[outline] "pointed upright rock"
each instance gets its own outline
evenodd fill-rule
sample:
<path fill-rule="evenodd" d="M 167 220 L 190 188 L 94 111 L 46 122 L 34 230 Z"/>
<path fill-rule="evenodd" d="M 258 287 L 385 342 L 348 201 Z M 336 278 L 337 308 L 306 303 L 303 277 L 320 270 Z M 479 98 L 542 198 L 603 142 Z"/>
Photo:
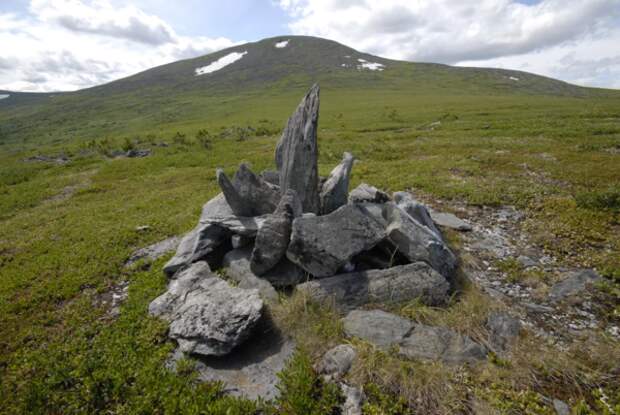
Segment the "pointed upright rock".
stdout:
<path fill-rule="evenodd" d="M 318 155 L 317 133 L 319 110 L 319 87 L 316 83 L 301 101 L 294 114 L 290 117 L 280 140 L 277 146 L 275 158 L 277 167 L 280 173 L 280 184 L 282 195 L 289 189 L 295 190 L 302 203 L 304 212 L 319 213 L 319 195 L 318 186 L 319 182 L 317 165 Z"/>
<path fill-rule="evenodd" d="M 328 214 L 339 208 L 341 206 L 347 204 L 348 198 L 349 179 L 354 160 L 352 153 L 344 152 L 342 162 L 334 168 L 325 182 L 322 187 L 320 194 L 321 210 L 322 214 Z"/>

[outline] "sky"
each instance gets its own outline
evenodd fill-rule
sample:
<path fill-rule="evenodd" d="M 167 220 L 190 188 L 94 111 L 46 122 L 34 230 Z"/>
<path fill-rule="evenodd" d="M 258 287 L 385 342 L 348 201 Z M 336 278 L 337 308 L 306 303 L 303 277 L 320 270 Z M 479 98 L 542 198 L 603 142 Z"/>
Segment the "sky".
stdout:
<path fill-rule="evenodd" d="M 620 89 L 620 0 L 227 0 L 0 0 L 0 90 L 41 92 L 79 89 L 112 81 L 165 63 L 206 54 L 241 43 L 279 35 L 309 35 L 329 38 L 361 51 L 388 58 L 464 66 L 497 67 L 528 71 L 581 85 Z"/>

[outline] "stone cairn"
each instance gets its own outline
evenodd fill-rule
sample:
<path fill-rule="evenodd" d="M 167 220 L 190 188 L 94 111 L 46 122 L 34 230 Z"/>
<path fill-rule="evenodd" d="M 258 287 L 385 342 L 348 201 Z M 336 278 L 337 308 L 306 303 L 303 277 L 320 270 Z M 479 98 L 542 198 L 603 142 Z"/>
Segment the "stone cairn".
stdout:
<path fill-rule="evenodd" d="M 277 289 L 294 288 L 317 302 L 332 301 L 342 312 L 349 312 L 367 303 L 384 303 L 417 300 L 430 305 L 442 303 L 447 298 L 450 286 L 449 281 L 456 267 L 456 258 L 444 242 L 427 209 L 406 192 L 395 192 L 392 197 L 370 185 L 362 184 L 349 193 L 349 178 L 355 158 L 348 152 L 325 180 L 319 177 L 317 165 L 318 155 L 317 133 L 319 108 L 319 86 L 314 84 L 288 121 L 275 152 L 276 171 L 264 171 L 258 176 L 242 163 L 232 180 L 219 168 L 215 173 L 222 192 L 204 205 L 198 225 L 181 240 L 175 255 L 163 268 L 170 281 L 168 290 L 149 305 L 149 312 L 170 322 L 169 336 L 177 341 L 181 351 L 205 356 L 225 356 L 248 338 L 266 313 L 264 304 L 278 299 Z M 384 314 L 363 315 L 356 311 L 344 322 L 353 334 L 375 326 L 363 322 L 384 321 Z M 409 343 L 428 337 L 428 328 L 417 328 L 410 337 L 411 326 L 406 323 L 400 323 Z M 222 266 L 233 285 L 211 271 Z M 389 323 L 376 323 L 376 330 L 384 330 Z M 356 336 L 371 338 L 373 334 L 361 333 Z M 435 334 L 438 339 L 448 338 L 443 333 Z M 364 317 L 361 324 L 356 323 L 356 317 Z"/>

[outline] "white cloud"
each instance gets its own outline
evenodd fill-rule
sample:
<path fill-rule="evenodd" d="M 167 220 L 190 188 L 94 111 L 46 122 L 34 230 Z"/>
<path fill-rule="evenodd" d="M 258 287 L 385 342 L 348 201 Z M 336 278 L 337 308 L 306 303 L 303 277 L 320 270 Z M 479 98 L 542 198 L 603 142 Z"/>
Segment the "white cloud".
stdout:
<path fill-rule="evenodd" d="M 456 64 L 469 64 L 479 66 L 503 64 L 508 67 L 528 65 L 526 70 L 561 78 L 572 82 L 612 86 L 612 72 L 618 80 L 620 72 L 614 64 L 613 57 L 620 55 L 620 36 L 616 28 L 620 28 L 620 0 L 544 0 L 532 5 L 523 4 L 513 0 L 384 0 L 380 1 L 362 0 L 279 0 L 280 6 L 289 13 L 292 20 L 289 26 L 293 33 L 330 38 L 363 51 L 390 58 Z M 585 71 L 596 67 L 595 62 L 608 64 L 610 69 L 598 70 L 598 75 L 585 76 Z M 587 46 L 611 38 L 608 50 L 592 49 Z M 579 62 L 568 63 L 560 59 L 572 51 L 580 55 Z M 564 53 L 554 62 L 550 59 L 539 59 L 549 51 L 555 53 L 561 49 Z"/>
<path fill-rule="evenodd" d="M 169 24 L 157 16 L 148 14 L 133 6 L 114 8 L 108 0 L 30 0 L 29 16 L 19 17 L 14 14 L 0 14 L 0 44 L 2 48 L 0 59 L 0 89 L 23 91 L 40 91 L 73 90 L 93 86 L 133 74 L 151 67 L 178 60 L 202 55 L 234 45 L 231 40 L 224 38 L 191 37 L 178 35 Z"/>

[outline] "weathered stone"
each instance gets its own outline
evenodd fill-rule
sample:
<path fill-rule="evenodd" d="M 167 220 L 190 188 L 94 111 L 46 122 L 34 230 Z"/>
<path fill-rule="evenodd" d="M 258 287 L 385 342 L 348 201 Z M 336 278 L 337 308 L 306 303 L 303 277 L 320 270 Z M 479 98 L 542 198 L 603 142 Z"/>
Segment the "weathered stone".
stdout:
<path fill-rule="evenodd" d="M 177 271 L 189 265 L 193 252 L 194 247 L 197 239 L 200 227 L 194 229 L 184 236 L 178 246 L 175 254 L 164 266 L 163 271 L 168 277 L 172 277 Z"/>
<path fill-rule="evenodd" d="M 252 216 L 264 215 L 274 212 L 280 200 L 280 191 L 279 187 L 269 183 L 253 173 L 246 164 L 242 163 L 235 175 L 233 181 L 234 186 L 241 198 L 251 205 Z"/>
<path fill-rule="evenodd" d="M 385 348 L 403 341 L 413 328 L 414 324 L 409 320 L 396 315 L 379 310 L 352 310 L 342 321 L 345 334 L 349 337 L 356 337 L 364 340 L 378 347 Z"/>
<path fill-rule="evenodd" d="M 340 384 L 342 395 L 344 396 L 345 400 L 340 409 L 342 415 L 362 415 L 363 404 L 365 399 L 365 396 L 362 389 L 353 386 L 349 386 L 344 383 Z"/>
<path fill-rule="evenodd" d="M 263 224 L 258 230 L 250 264 L 252 271 L 257 275 L 262 275 L 271 269 L 283 259 L 289 244 L 292 224 L 295 215 L 299 216 L 301 213 L 301 205 L 294 190 L 288 189 L 282 198 L 276 210 L 273 214 L 267 216 Z"/>
<path fill-rule="evenodd" d="M 375 187 L 367 184 L 366 183 L 362 183 L 350 192 L 348 200 L 349 200 L 349 203 L 384 203 L 390 200 L 390 199 L 387 193 L 381 191 Z"/>
<path fill-rule="evenodd" d="M 505 351 L 516 339 L 518 337 L 521 326 L 520 320 L 504 312 L 492 312 L 487 319 L 487 327 L 489 331 L 489 344 L 495 351 L 500 352 Z"/>
<path fill-rule="evenodd" d="M 225 356 L 200 356 L 194 361 L 199 380 L 206 382 L 222 382 L 223 390 L 226 394 L 253 400 L 262 399 L 267 401 L 279 397 L 279 391 L 277 387 L 279 381 L 278 374 L 284 369 L 287 362 L 293 354 L 295 349 L 295 342 L 282 335 L 275 325 L 265 316 L 259 322 L 248 339 Z M 184 356 L 182 352 L 177 349 L 168 365 L 171 369 L 176 370 L 176 362 Z"/>
<path fill-rule="evenodd" d="M 392 202 L 386 204 L 386 217 L 390 223 L 387 229 L 387 233 L 389 238 L 400 251 L 404 255 L 412 262 L 419 261 L 423 261 L 427 263 L 444 276 L 449 277 L 453 272 L 456 266 L 456 258 L 451 251 L 436 234 L 421 224 Z"/>
<path fill-rule="evenodd" d="M 571 410 L 569 406 L 565 402 L 558 399 L 553 399 L 553 403 L 554 411 L 555 409 L 557 415 L 569 415 L 571 414 Z"/>
<path fill-rule="evenodd" d="M 351 367 L 356 356 L 355 348 L 347 344 L 341 344 L 327 351 L 317 366 L 317 372 L 326 376 L 328 380 L 336 380 L 340 379 L 347 374 Z"/>
<path fill-rule="evenodd" d="M 224 266 L 229 266 L 229 273 L 232 278 L 238 281 L 256 279 L 270 283 L 274 286 L 279 287 L 287 287 L 294 286 L 301 282 L 305 281 L 307 278 L 303 270 L 291 262 L 284 258 L 274 267 L 259 277 L 252 272 L 250 266 L 250 260 L 252 251 L 251 247 L 246 247 L 234 250 L 226 254 L 224 258 Z"/>
<path fill-rule="evenodd" d="M 523 255 L 519 255 L 517 258 L 517 262 L 523 266 L 523 268 L 531 268 L 537 266 L 538 264 L 535 260 L 527 256 Z"/>
<path fill-rule="evenodd" d="M 553 301 L 560 301 L 566 298 L 580 293 L 586 290 L 590 286 L 602 278 L 592 269 L 581 269 L 583 270 L 578 270 L 571 273 L 566 278 L 552 286 L 548 297 Z"/>
<path fill-rule="evenodd" d="M 322 186 L 319 197 L 320 197 L 321 210 L 322 214 L 329 214 L 347 203 L 348 195 L 349 179 L 354 160 L 354 158 L 349 152 L 344 152 L 342 162 L 333 169 L 325 182 Z"/>
<path fill-rule="evenodd" d="M 181 274 L 177 280 L 172 282 L 169 291 L 154 301 L 149 308 L 151 313 L 162 317 L 170 321 L 169 336 L 177 341 L 181 350 L 187 353 L 221 356 L 228 353 L 247 338 L 262 315 L 263 303 L 256 289 L 246 289 L 231 287 L 228 283 L 212 274 L 205 262 L 197 262 Z"/>
<path fill-rule="evenodd" d="M 318 278 L 332 276 L 355 255 L 363 251 L 370 249 L 385 238 L 385 228 L 375 220 L 363 206 L 356 205 L 345 205 L 328 215 L 312 217 L 302 217 L 294 220 L 291 241 L 287 251 L 287 257 L 313 275 Z"/>
<path fill-rule="evenodd" d="M 446 279 L 424 262 L 415 263 L 390 268 L 383 270 L 373 270 L 339 275 L 329 278 L 311 281 L 298 285 L 297 289 L 305 293 L 310 298 L 318 302 L 334 301 L 337 307 L 345 310 L 354 308 L 369 303 L 397 303 L 414 299 L 419 299 L 422 303 L 430 305 L 440 304 L 448 298 L 449 284 Z"/>
<path fill-rule="evenodd" d="M 267 182 L 272 184 L 275 185 L 279 186 L 279 181 L 280 175 L 278 171 L 273 171 L 265 170 L 260 173 L 260 177 Z"/>
<path fill-rule="evenodd" d="M 425 206 L 417 201 L 409 192 L 396 192 L 394 195 L 394 200 L 397 206 L 421 224 L 427 227 L 431 231 L 440 239 L 442 239 L 441 233 L 437 228 L 431 216 L 431 214 Z"/>
<path fill-rule="evenodd" d="M 181 241 L 181 237 L 174 236 L 148 246 L 144 248 L 141 248 L 132 253 L 128 260 L 126 261 L 125 266 L 130 266 L 139 260 L 146 259 L 153 261 L 161 257 L 170 252 L 174 251 Z"/>
<path fill-rule="evenodd" d="M 467 231 L 471 231 L 472 229 L 471 225 L 451 213 L 439 212 L 431 211 L 430 214 L 433 221 L 439 226 L 465 232 Z"/>
<path fill-rule="evenodd" d="M 280 173 L 280 184 L 282 193 L 289 189 L 295 190 L 302 204 L 304 212 L 319 213 L 319 202 L 318 187 L 319 183 L 317 163 L 318 157 L 317 131 L 319 111 L 319 87 L 316 83 L 301 101 L 294 114 L 290 117 L 280 140 L 277 145 L 275 158 L 277 168 Z"/>
<path fill-rule="evenodd" d="M 251 247 L 245 247 L 247 248 L 235 249 L 227 253 L 224 257 L 222 265 L 226 270 L 226 275 L 233 280 L 237 282 L 240 288 L 252 289 L 253 288 L 258 289 L 261 297 L 266 301 L 274 302 L 278 300 L 278 294 L 268 280 L 257 277 L 250 269 L 250 263 L 249 259 L 251 254 Z"/>
<path fill-rule="evenodd" d="M 468 337 L 460 334 L 445 327 L 435 327 L 417 324 L 412 331 L 399 345 L 399 353 L 405 357 L 420 360 L 441 361 L 448 364 L 454 364 L 458 365 L 466 363 L 473 363 L 487 359 L 487 351 L 484 347 L 475 342 Z"/>
<path fill-rule="evenodd" d="M 217 168 L 216 171 L 216 176 L 217 182 L 222 191 L 227 203 L 230 207 L 235 216 L 249 217 L 253 216 L 253 208 L 247 200 L 244 200 L 230 180 L 221 168 Z"/>

